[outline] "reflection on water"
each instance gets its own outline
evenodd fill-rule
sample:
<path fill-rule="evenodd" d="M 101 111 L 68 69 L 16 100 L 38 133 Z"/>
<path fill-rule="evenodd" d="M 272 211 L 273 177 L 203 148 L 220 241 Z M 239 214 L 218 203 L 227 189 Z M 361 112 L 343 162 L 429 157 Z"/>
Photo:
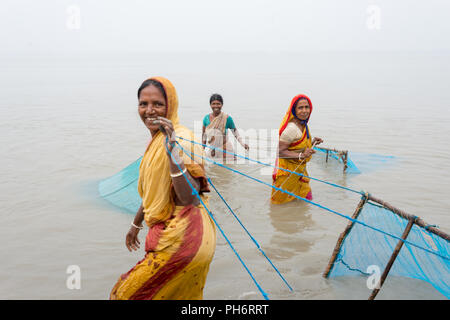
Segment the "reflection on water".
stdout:
<path fill-rule="evenodd" d="M 288 203 L 278 205 L 270 204 L 268 215 L 269 215 L 271 224 L 276 230 L 269 241 L 271 245 L 269 250 L 270 254 L 279 259 L 287 259 L 292 257 L 300 252 L 305 252 L 309 251 L 313 243 L 305 233 L 306 230 L 314 226 L 314 223 L 310 212 L 310 205 L 303 201 L 299 200 L 294 200 Z"/>
<path fill-rule="evenodd" d="M 271 223 L 277 231 L 291 235 L 296 234 L 301 232 L 309 227 L 313 226 L 314 223 L 311 216 L 309 212 L 311 208 L 309 204 L 303 201 L 299 200 L 294 200 L 288 203 L 278 205 L 270 204 L 269 216 L 271 219 Z"/>

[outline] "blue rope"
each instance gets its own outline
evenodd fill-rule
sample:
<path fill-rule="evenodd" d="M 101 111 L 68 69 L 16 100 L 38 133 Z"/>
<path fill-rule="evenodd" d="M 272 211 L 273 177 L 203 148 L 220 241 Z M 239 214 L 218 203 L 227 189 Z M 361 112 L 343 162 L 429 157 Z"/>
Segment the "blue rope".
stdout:
<path fill-rule="evenodd" d="M 335 214 L 347 219 L 355 223 L 358 223 L 366 227 L 389 236 L 423 250 L 438 256 L 447 260 L 450 260 L 450 258 L 442 255 L 433 251 L 410 242 L 406 240 L 374 227 L 370 226 L 363 222 L 352 218 L 336 211 L 314 202 L 296 195 L 286 190 L 281 189 L 265 182 L 261 180 L 242 173 L 239 171 L 223 165 L 201 155 L 196 154 L 192 152 L 190 152 L 194 155 L 202 158 L 217 165 L 226 169 L 237 173 L 255 181 L 290 195 L 296 198 L 307 202 L 318 207 Z M 187 151 L 177 142 L 181 149 L 187 154 Z"/>
<path fill-rule="evenodd" d="M 226 236 L 222 229 L 217 222 L 212 214 L 199 195 L 197 191 L 192 185 L 188 178 L 187 179 L 186 173 L 183 173 L 183 177 L 185 178 L 189 185 L 192 190 L 192 195 L 195 195 L 200 201 L 202 205 L 206 210 L 216 225 L 227 242 L 244 267 L 248 273 L 263 296 L 265 300 L 270 300 L 267 295 L 256 280 L 237 252 L 234 248 L 229 240 Z M 177 166 L 180 172 L 182 172 L 183 171 L 173 156 L 171 151 L 167 148 L 167 144 L 165 144 L 166 149 L 169 153 L 172 159 Z M 166 141 L 167 143 L 168 139 L 166 136 Z"/>
<path fill-rule="evenodd" d="M 255 244 L 256 246 L 259 250 L 269 262 L 285 283 L 292 292 L 293 290 L 292 288 L 282 275 L 265 253 L 261 248 L 259 244 L 254 238 L 236 215 L 232 209 L 225 200 L 212 182 L 210 178 L 208 176 L 207 179 L 210 184 L 225 204 L 236 219 L 249 236 Z M 195 159 L 189 154 L 187 155 L 193 160 Z"/>
<path fill-rule="evenodd" d="M 228 208 L 233 215 L 255 244 L 256 246 L 268 261 L 291 291 L 293 291 L 292 287 L 289 284 L 282 275 L 265 253 L 261 248 L 259 244 L 250 233 L 242 223 L 241 221 L 236 215 L 232 209 L 225 200 L 216 188 L 209 177 L 207 179 L 216 192 Z"/>
<path fill-rule="evenodd" d="M 262 162 L 258 160 L 256 160 L 231 152 L 215 147 L 199 143 L 195 141 L 189 140 L 182 137 L 177 136 L 177 138 L 196 144 L 215 150 L 219 150 L 219 151 L 233 155 L 241 158 L 247 160 L 260 164 L 271 167 L 303 177 L 333 186 L 339 188 L 352 192 L 360 194 L 365 194 L 361 191 L 354 190 L 340 185 L 339 185 L 326 181 L 311 177 L 304 175 L 304 174 L 293 171 L 270 164 Z"/>

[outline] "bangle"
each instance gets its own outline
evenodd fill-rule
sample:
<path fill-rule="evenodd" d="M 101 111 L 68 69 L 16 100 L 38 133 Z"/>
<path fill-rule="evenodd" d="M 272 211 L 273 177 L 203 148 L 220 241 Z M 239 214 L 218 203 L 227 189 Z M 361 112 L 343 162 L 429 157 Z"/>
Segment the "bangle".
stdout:
<path fill-rule="evenodd" d="M 303 153 L 302 152 L 298 154 L 300 155 L 298 156 L 299 160 L 304 160 L 305 157 L 302 157 Z"/>
<path fill-rule="evenodd" d="M 141 226 L 140 227 L 134 224 L 134 222 L 131 222 L 131 226 L 132 226 L 140 230 L 141 230 L 145 227 Z"/>
<path fill-rule="evenodd" d="M 187 168 L 184 169 L 184 170 L 174 174 L 170 173 L 170 176 L 173 178 L 178 177 L 184 174 L 187 170 Z"/>

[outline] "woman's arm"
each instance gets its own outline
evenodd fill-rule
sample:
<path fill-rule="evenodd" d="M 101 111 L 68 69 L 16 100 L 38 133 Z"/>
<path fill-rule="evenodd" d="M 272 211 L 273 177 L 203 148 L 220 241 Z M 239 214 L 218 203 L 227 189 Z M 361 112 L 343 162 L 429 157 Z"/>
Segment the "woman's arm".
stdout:
<path fill-rule="evenodd" d="M 241 137 L 240 137 L 237 129 L 235 128 L 230 130 L 232 131 L 232 132 L 238 142 L 247 150 L 249 150 L 249 146 L 247 144 L 243 143 Z"/>
<path fill-rule="evenodd" d="M 135 226 L 142 227 L 142 223 L 144 219 L 144 213 L 142 203 L 136 214 L 133 222 L 134 226 L 132 225 L 126 236 L 126 246 L 131 253 L 132 249 L 136 251 L 140 247 L 140 243 L 137 236 L 140 229 L 135 227 Z"/>
<path fill-rule="evenodd" d="M 191 204 L 198 205 L 199 201 L 196 195 L 193 195 L 191 187 L 184 177 L 186 177 L 198 193 L 200 186 L 199 182 L 189 174 L 179 154 L 179 150 L 175 148 L 176 136 L 172 122 L 164 117 L 158 117 L 161 125 L 165 129 L 161 132 L 167 137 L 166 153 L 169 158 L 170 171 L 173 185 L 177 200 L 176 204 L 185 206 Z"/>
<path fill-rule="evenodd" d="M 197 192 L 200 190 L 200 184 L 197 179 L 193 178 L 187 170 L 184 175 L 180 173 L 186 170 L 186 168 L 183 162 L 176 164 L 170 155 L 168 155 L 170 158 L 170 169 L 171 175 L 175 175 L 170 179 L 172 179 L 172 183 L 178 202 L 177 204 L 185 206 L 191 204 L 195 206 L 199 204 L 198 196 L 192 194 L 192 188 L 186 180 L 186 178 L 189 180 L 190 184 L 194 187 Z M 179 166 L 182 170 L 180 172 Z"/>
<path fill-rule="evenodd" d="M 322 139 L 319 137 L 314 137 L 312 141 L 313 146 L 316 145 L 323 143 L 323 139 Z"/>
<path fill-rule="evenodd" d="M 205 149 L 206 142 L 207 142 L 206 136 L 205 134 L 206 128 L 203 124 L 202 129 L 202 139 L 203 149 Z"/>
<path fill-rule="evenodd" d="M 279 149 L 278 156 L 279 158 L 300 159 L 304 159 L 309 157 L 313 154 L 316 152 L 311 148 L 306 148 L 303 152 L 299 152 L 293 151 L 288 150 L 290 143 L 285 141 L 279 140 Z"/>
<path fill-rule="evenodd" d="M 205 146 L 207 142 L 207 138 L 205 132 L 206 132 L 206 128 L 204 124 L 202 127 L 202 139 L 203 149 L 205 149 Z M 214 158 L 215 154 L 215 149 L 212 149 L 211 152 L 211 154 Z"/>

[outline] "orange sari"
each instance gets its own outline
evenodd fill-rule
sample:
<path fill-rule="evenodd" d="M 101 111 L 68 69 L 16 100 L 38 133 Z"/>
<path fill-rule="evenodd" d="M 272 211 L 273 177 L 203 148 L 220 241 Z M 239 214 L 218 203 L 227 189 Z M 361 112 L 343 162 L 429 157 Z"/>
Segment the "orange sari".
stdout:
<path fill-rule="evenodd" d="M 312 200 L 312 196 L 311 189 L 309 185 L 309 178 L 304 177 L 279 169 L 275 168 L 272 175 L 273 181 L 272 185 L 276 187 L 294 194 L 300 197 Z M 302 160 L 294 159 L 285 159 L 276 157 L 277 158 L 274 166 L 296 172 L 305 176 L 309 176 L 305 165 L 310 161 L 311 157 Z M 288 149 L 289 151 L 302 150 L 312 147 L 312 142 L 308 127 L 305 125 L 305 129 L 300 139 L 291 143 Z M 292 100 L 290 106 L 281 123 L 279 131 L 279 137 L 286 128 L 289 122 L 294 118 L 292 110 L 300 98 L 305 98 L 309 104 L 312 113 L 312 105 L 310 99 L 304 95 L 297 95 Z M 286 203 L 296 199 L 296 197 L 275 189 L 272 189 L 271 196 L 271 203 L 276 204 Z"/>
<path fill-rule="evenodd" d="M 140 166 L 138 188 L 144 210 L 144 219 L 149 229 L 145 243 L 145 257 L 126 273 L 120 276 L 110 295 L 110 299 L 125 300 L 157 300 L 161 299 L 176 300 L 197 300 L 203 298 L 203 289 L 215 249 L 216 241 L 216 232 L 214 223 L 202 205 L 176 206 L 174 202 L 174 192 L 169 169 L 169 161 L 165 147 L 165 136 L 159 132 L 154 136 L 143 157 Z M 175 89 L 167 79 L 156 77 L 155 79 L 162 84 L 167 96 L 167 118 L 171 120 L 174 126 L 176 134 L 187 140 L 181 140 L 180 144 L 186 149 L 201 155 L 203 151 L 199 145 L 191 144 L 188 140 L 197 140 L 189 129 L 180 125 L 177 112 L 178 108 L 178 101 Z M 202 158 L 196 157 L 192 159 L 180 150 L 179 154 L 192 177 L 199 179 L 200 183 L 200 197 L 207 206 L 208 198 L 202 193 L 209 191 Z"/>

